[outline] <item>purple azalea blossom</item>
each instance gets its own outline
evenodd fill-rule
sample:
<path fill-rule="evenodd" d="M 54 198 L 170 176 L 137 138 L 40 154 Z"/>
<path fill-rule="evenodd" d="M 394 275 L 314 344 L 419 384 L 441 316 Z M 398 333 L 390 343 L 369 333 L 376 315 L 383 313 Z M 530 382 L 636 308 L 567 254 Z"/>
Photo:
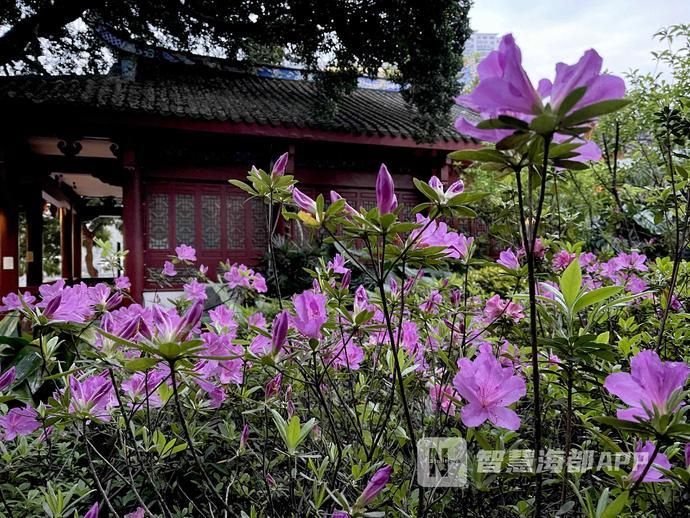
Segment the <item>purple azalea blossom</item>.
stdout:
<path fill-rule="evenodd" d="M 333 260 L 327 263 L 327 268 L 333 270 L 333 273 L 344 274 L 350 271 L 345 265 L 345 260 L 343 256 L 339 253 L 334 256 Z"/>
<path fill-rule="evenodd" d="M 165 261 L 164 266 L 162 272 L 165 276 L 173 277 L 177 275 L 177 272 L 173 263 L 169 261 Z"/>
<path fill-rule="evenodd" d="M 137 372 L 130 378 L 121 382 L 122 391 L 132 400 L 132 406 L 136 403 L 144 402 L 148 396 L 148 402 L 141 405 L 137 408 L 146 408 L 146 404 L 153 408 L 160 408 L 163 403 L 157 390 L 159 386 L 170 374 L 163 370 L 152 370 L 147 372 Z"/>
<path fill-rule="evenodd" d="M 22 295 L 15 293 L 10 293 L 2 298 L 2 306 L 0 306 L 0 312 L 3 312 L 23 309 L 23 303 L 32 308 L 36 300 L 34 296 L 28 292 L 26 292 Z"/>
<path fill-rule="evenodd" d="M 442 387 L 440 384 L 434 384 L 429 389 L 429 396 L 432 408 L 436 412 L 440 412 L 454 417 L 456 411 L 454 402 L 460 400 L 460 397 L 456 390 L 451 386 L 447 385 Z"/>
<path fill-rule="evenodd" d="M 17 407 L 10 409 L 6 415 L 0 417 L 0 429 L 2 433 L 1 439 L 7 441 L 12 440 L 18 436 L 25 436 L 32 433 L 41 427 L 41 422 L 37 420 L 38 414 L 34 408 L 27 406 L 22 408 Z"/>
<path fill-rule="evenodd" d="M 498 50 L 490 53 L 477 67 L 479 83 L 471 94 L 459 96 L 456 102 L 480 114 L 482 118 L 494 118 L 500 115 L 508 115 L 528 121 L 543 112 L 546 102 L 555 113 L 565 98 L 576 88 L 586 87 L 585 95 L 567 113 L 600 101 L 621 98 L 625 92 L 625 84 L 621 78 L 601 73 L 602 59 L 594 50 L 588 50 L 577 64 L 571 66 L 561 63 L 556 64 L 556 75 L 553 83 L 545 79 L 535 88 L 522 66 L 521 52 L 512 35 L 507 33 L 501 40 Z M 456 121 L 456 128 L 460 133 L 490 142 L 496 142 L 513 133 L 510 129 L 483 130 L 476 128 L 476 123 L 463 116 Z M 572 141 L 583 144 L 574 152 L 580 153 L 579 161 L 600 157 L 600 152 L 594 143 L 576 139 Z M 564 135 L 555 135 L 554 141 L 561 142 L 571 138 Z"/>
<path fill-rule="evenodd" d="M 503 251 L 499 253 L 499 258 L 496 262 L 501 265 L 508 269 L 513 270 L 519 270 L 520 266 L 517 255 L 510 249 L 508 249 Z"/>
<path fill-rule="evenodd" d="M 523 318 L 524 318 L 523 307 L 520 305 L 509 300 L 503 300 L 499 295 L 495 295 L 487 299 L 484 312 L 485 318 L 489 323 L 502 318 L 505 318 L 517 322 Z"/>
<path fill-rule="evenodd" d="M 187 261 L 194 262 L 197 260 L 196 255 L 196 250 L 191 246 L 183 244 L 175 248 L 177 258 L 181 261 Z"/>
<path fill-rule="evenodd" d="M 459 393 L 469 403 L 461 409 L 461 418 L 464 424 L 469 427 L 476 427 L 488 420 L 496 426 L 510 430 L 517 430 L 520 426 L 520 419 L 517 413 L 506 407 L 522 398 L 526 393 L 526 387 L 524 379 L 520 376 L 514 374 L 513 368 L 503 366 L 489 349 L 480 351 L 474 361 L 464 358 L 459 361 L 459 370 L 452 383 Z"/>
<path fill-rule="evenodd" d="M 392 178 L 385 164 L 381 164 L 376 183 L 376 192 L 377 204 L 380 214 L 382 215 L 393 212 L 398 206 L 397 198 L 394 192 L 395 186 Z"/>
<path fill-rule="evenodd" d="M 464 183 L 462 180 L 458 180 L 453 183 L 445 191 L 443 184 L 439 178 L 433 175 L 429 181 L 429 185 L 439 196 L 442 202 L 446 202 L 456 197 L 464 191 Z"/>
<path fill-rule="evenodd" d="M 648 440 L 643 444 L 641 440 L 637 442 L 634 454 L 635 461 L 631 472 L 628 476 L 629 480 L 637 481 L 642 475 L 647 465 L 652 462 L 652 467 L 650 467 L 642 480 L 644 482 L 669 482 L 664 476 L 655 466 L 658 466 L 667 470 L 671 470 L 671 464 L 667 456 L 659 451 L 652 461 L 652 456 L 655 448 L 654 444 Z"/>
<path fill-rule="evenodd" d="M 552 267 L 556 270 L 563 270 L 567 268 L 570 264 L 577 256 L 577 254 L 568 252 L 567 250 L 562 250 L 553 255 L 552 261 Z"/>
<path fill-rule="evenodd" d="M 184 285 L 183 287 L 185 294 L 189 300 L 194 301 L 203 301 L 207 299 L 206 289 L 206 285 L 198 282 L 197 279 L 193 279 L 190 283 Z"/>
<path fill-rule="evenodd" d="M 330 354 L 330 358 L 327 364 L 339 368 L 337 367 L 347 368 L 353 371 L 358 370 L 365 355 L 363 349 L 350 340 L 344 348 L 342 340 L 333 346 Z"/>
<path fill-rule="evenodd" d="M 110 421 L 110 416 L 109 409 L 117 405 L 117 402 L 112 383 L 106 371 L 98 375 L 88 377 L 83 380 L 79 380 L 71 374 L 69 378 L 70 402 L 69 408 L 70 412 L 77 413 L 104 421 Z"/>
<path fill-rule="evenodd" d="M 131 288 L 131 284 L 130 279 L 126 276 L 120 276 L 115 279 L 115 285 L 116 289 L 121 290 L 127 290 Z"/>
<path fill-rule="evenodd" d="M 617 418 L 634 422 L 639 418 L 647 421 L 650 417 L 644 407 L 652 411 L 655 406 L 663 413 L 673 412 L 677 408 L 667 408 L 667 402 L 673 392 L 684 387 L 690 373 L 690 367 L 682 362 L 662 362 L 657 353 L 650 350 L 646 350 L 639 353 L 630 360 L 631 373 L 619 372 L 611 374 L 605 380 L 604 386 L 610 393 L 619 397 L 630 408 L 617 410 Z"/>
<path fill-rule="evenodd" d="M 318 294 L 309 290 L 293 297 L 293 302 L 296 313 L 292 318 L 292 322 L 296 329 L 306 337 L 317 339 L 321 337 L 321 327 L 328 319 L 328 315 L 326 307 L 326 296 L 322 294 Z"/>
<path fill-rule="evenodd" d="M 473 242 L 473 238 L 467 238 L 463 235 L 456 232 L 449 231 L 446 223 L 442 222 L 432 221 L 427 217 L 417 214 L 415 222 L 423 226 L 414 230 L 410 236 L 411 241 L 417 240 L 417 246 L 422 247 L 430 247 L 435 246 L 444 247 L 446 257 L 456 259 L 467 256 L 469 248 Z"/>

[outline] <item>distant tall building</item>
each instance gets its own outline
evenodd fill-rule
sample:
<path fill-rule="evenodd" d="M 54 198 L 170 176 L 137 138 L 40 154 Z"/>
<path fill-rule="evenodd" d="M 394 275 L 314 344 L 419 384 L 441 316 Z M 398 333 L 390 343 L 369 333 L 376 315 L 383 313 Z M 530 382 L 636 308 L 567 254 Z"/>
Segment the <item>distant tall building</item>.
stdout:
<path fill-rule="evenodd" d="M 466 42 L 463 54 L 464 58 L 464 66 L 459 78 L 464 84 L 466 88 L 473 83 L 477 73 L 477 64 L 492 51 L 498 49 L 499 39 L 497 33 L 485 33 L 473 32 Z"/>
<path fill-rule="evenodd" d="M 499 42 L 498 33 L 483 33 L 473 32 L 465 44 L 464 56 L 469 57 L 478 55 L 481 60 L 492 51 L 498 49 Z"/>

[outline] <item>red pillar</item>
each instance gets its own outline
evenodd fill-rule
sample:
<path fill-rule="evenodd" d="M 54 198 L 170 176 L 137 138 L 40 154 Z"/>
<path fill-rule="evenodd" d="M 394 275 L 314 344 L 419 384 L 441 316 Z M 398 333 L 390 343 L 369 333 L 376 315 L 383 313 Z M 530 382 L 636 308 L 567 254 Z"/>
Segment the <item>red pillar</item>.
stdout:
<path fill-rule="evenodd" d="M 123 160 L 125 179 L 123 187 L 123 227 L 124 247 L 128 252 L 125 259 L 125 274 L 129 277 L 131 284 L 131 294 L 134 300 L 141 303 L 143 299 L 144 277 L 144 267 L 143 198 L 142 173 L 136 161 L 134 153 L 132 149 L 124 151 Z"/>
<path fill-rule="evenodd" d="M 60 235 L 61 243 L 61 275 L 66 281 L 71 281 L 73 277 L 73 273 L 72 269 L 73 265 L 72 258 L 72 252 L 73 248 L 72 243 L 72 212 L 71 208 L 60 208 L 60 225 L 61 231 Z"/>
<path fill-rule="evenodd" d="M 3 154 L 0 158 L 0 297 L 9 293 L 18 291 L 19 243 L 18 214 L 16 197 L 17 191 L 7 170 L 7 166 Z"/>
<path fill-rule="evenodd" d="M 27 286 L 34 287 L 42 285 L 43 276 L 43 204 L 42 189 L 40 184 L 29 186 L 25 202 L 27 241 L 26 270 L 27 282 Z"/>

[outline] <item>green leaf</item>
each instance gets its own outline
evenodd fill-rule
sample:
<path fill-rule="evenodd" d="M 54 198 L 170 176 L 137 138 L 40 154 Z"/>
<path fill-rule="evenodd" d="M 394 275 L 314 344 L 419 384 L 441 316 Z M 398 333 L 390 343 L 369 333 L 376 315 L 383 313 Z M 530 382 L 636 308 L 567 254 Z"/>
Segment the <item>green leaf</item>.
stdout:
<path fill-rule="evenodd" d="M 564 299 L 568 307 L 572 307 L 580 291 L 582 280 L 581 268 L 577 256 L 565 270 L 561 276 L 559 283 Z"/>
<path fill-rule="evenodd" d="M 597 118 L 601 116 L 618 110 L 630 103 L 630 101 L 626 99 L 616 99 L 612 100 L 607 100 L 589 105 L 574 112 L 563 120 L 562 125 L 566 127 L 573 126 Z"/>
<path fill-rule="evenodd" d="M 629 495 L 628 491 L 624 491 L 608 506 L 601 516 L 601 518 L 615 518 L 620 516 L 628 501 Z"/>
<path fill-rule="evenodd" d="M 573 307 L 573 311 L 576 313 L 596 303 L 609 299 L 622 291 L 622 287 L 618 286 L 608 286 L 599 288 L 583 294 L 577 298 Z"/>
<path fill-rule="evenodd" d="M 506 137 L 496 143 L 496 149 L 501 150 L 508 150 L 515 149 L 520 147 L 524 144 L 533 136 L 529 133 L 525 133 L 517 132 L 512 135 Z"/>
<path fill-rule="evenodd" d="M 485 149 L 469 150 L 462 150 L 453 152 L 448 155 L 451 160 L 459 161 L 482 162 L 506 163 L 506 157 L 501 152 L 494 149 L 484 148 Z"/>
<path fill-rule="evenodd" d="M 139 371 L 144 371 L 149 369 L 153 367 L 158 364 L 160 360 L 156 358 L 138 358 L 127 361 L 125 364 L 125 368 L 130 371 L 134 372 Z"/>
<path fill-rule="evenodd" d="M 556 127 L 557 121 L 553 115 L 549 114 L 544 114 L 536 117 L 531 121 L 530 125 L 530 129 L 542 135 L 553 133 Z"/>
<path fill-rule="evenodd" d="M 561 103 L 558 108 L 558 114 L 561 118 L 570 111 L 574 107 L 577 102 L 581 100 L 585 93 L 587 88 L 586 86 L 582 86 L 571 91 Z"/>

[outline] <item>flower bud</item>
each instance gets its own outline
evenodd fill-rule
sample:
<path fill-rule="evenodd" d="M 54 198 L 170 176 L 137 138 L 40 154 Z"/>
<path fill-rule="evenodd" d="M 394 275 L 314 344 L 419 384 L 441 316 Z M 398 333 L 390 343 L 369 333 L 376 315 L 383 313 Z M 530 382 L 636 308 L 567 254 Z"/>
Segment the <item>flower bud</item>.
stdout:
<path fill-rule="evenodd" d="M 377 205 L 381 215 L 387 214 L 393 212 L 397 206 L 397 198 L 394 192 L 394 182 L 385 164 L 382 164 L 379 171 L 376 183 L 376 189 Z"/>
<path fill-rule="evenodd" d="M 286 152 L 280 156 L 276 161 L 273 166 L 271 175 L 274 177 L 282 176 L 285 172 L 288 162 L 289 158 L 289 154 L 290 153 Z"/>
<path fill-rule="evenodd" d="M 292 195 L 293 193 L 293 200 L 296 206 L 302 210 L 311 214 L 316 214 L 317 208 L 315 200 L 301 192 L 298 188 L 293 188 Z"/>
<path fill-rule="evenodd" d="M 275 318 L 273 322 L 272 337 L 272 354 L 275 355 L 279 354 L 285 342 L 287 336 L 289 319 L 289 315 L 287 311 L 281 311 Z"/>

